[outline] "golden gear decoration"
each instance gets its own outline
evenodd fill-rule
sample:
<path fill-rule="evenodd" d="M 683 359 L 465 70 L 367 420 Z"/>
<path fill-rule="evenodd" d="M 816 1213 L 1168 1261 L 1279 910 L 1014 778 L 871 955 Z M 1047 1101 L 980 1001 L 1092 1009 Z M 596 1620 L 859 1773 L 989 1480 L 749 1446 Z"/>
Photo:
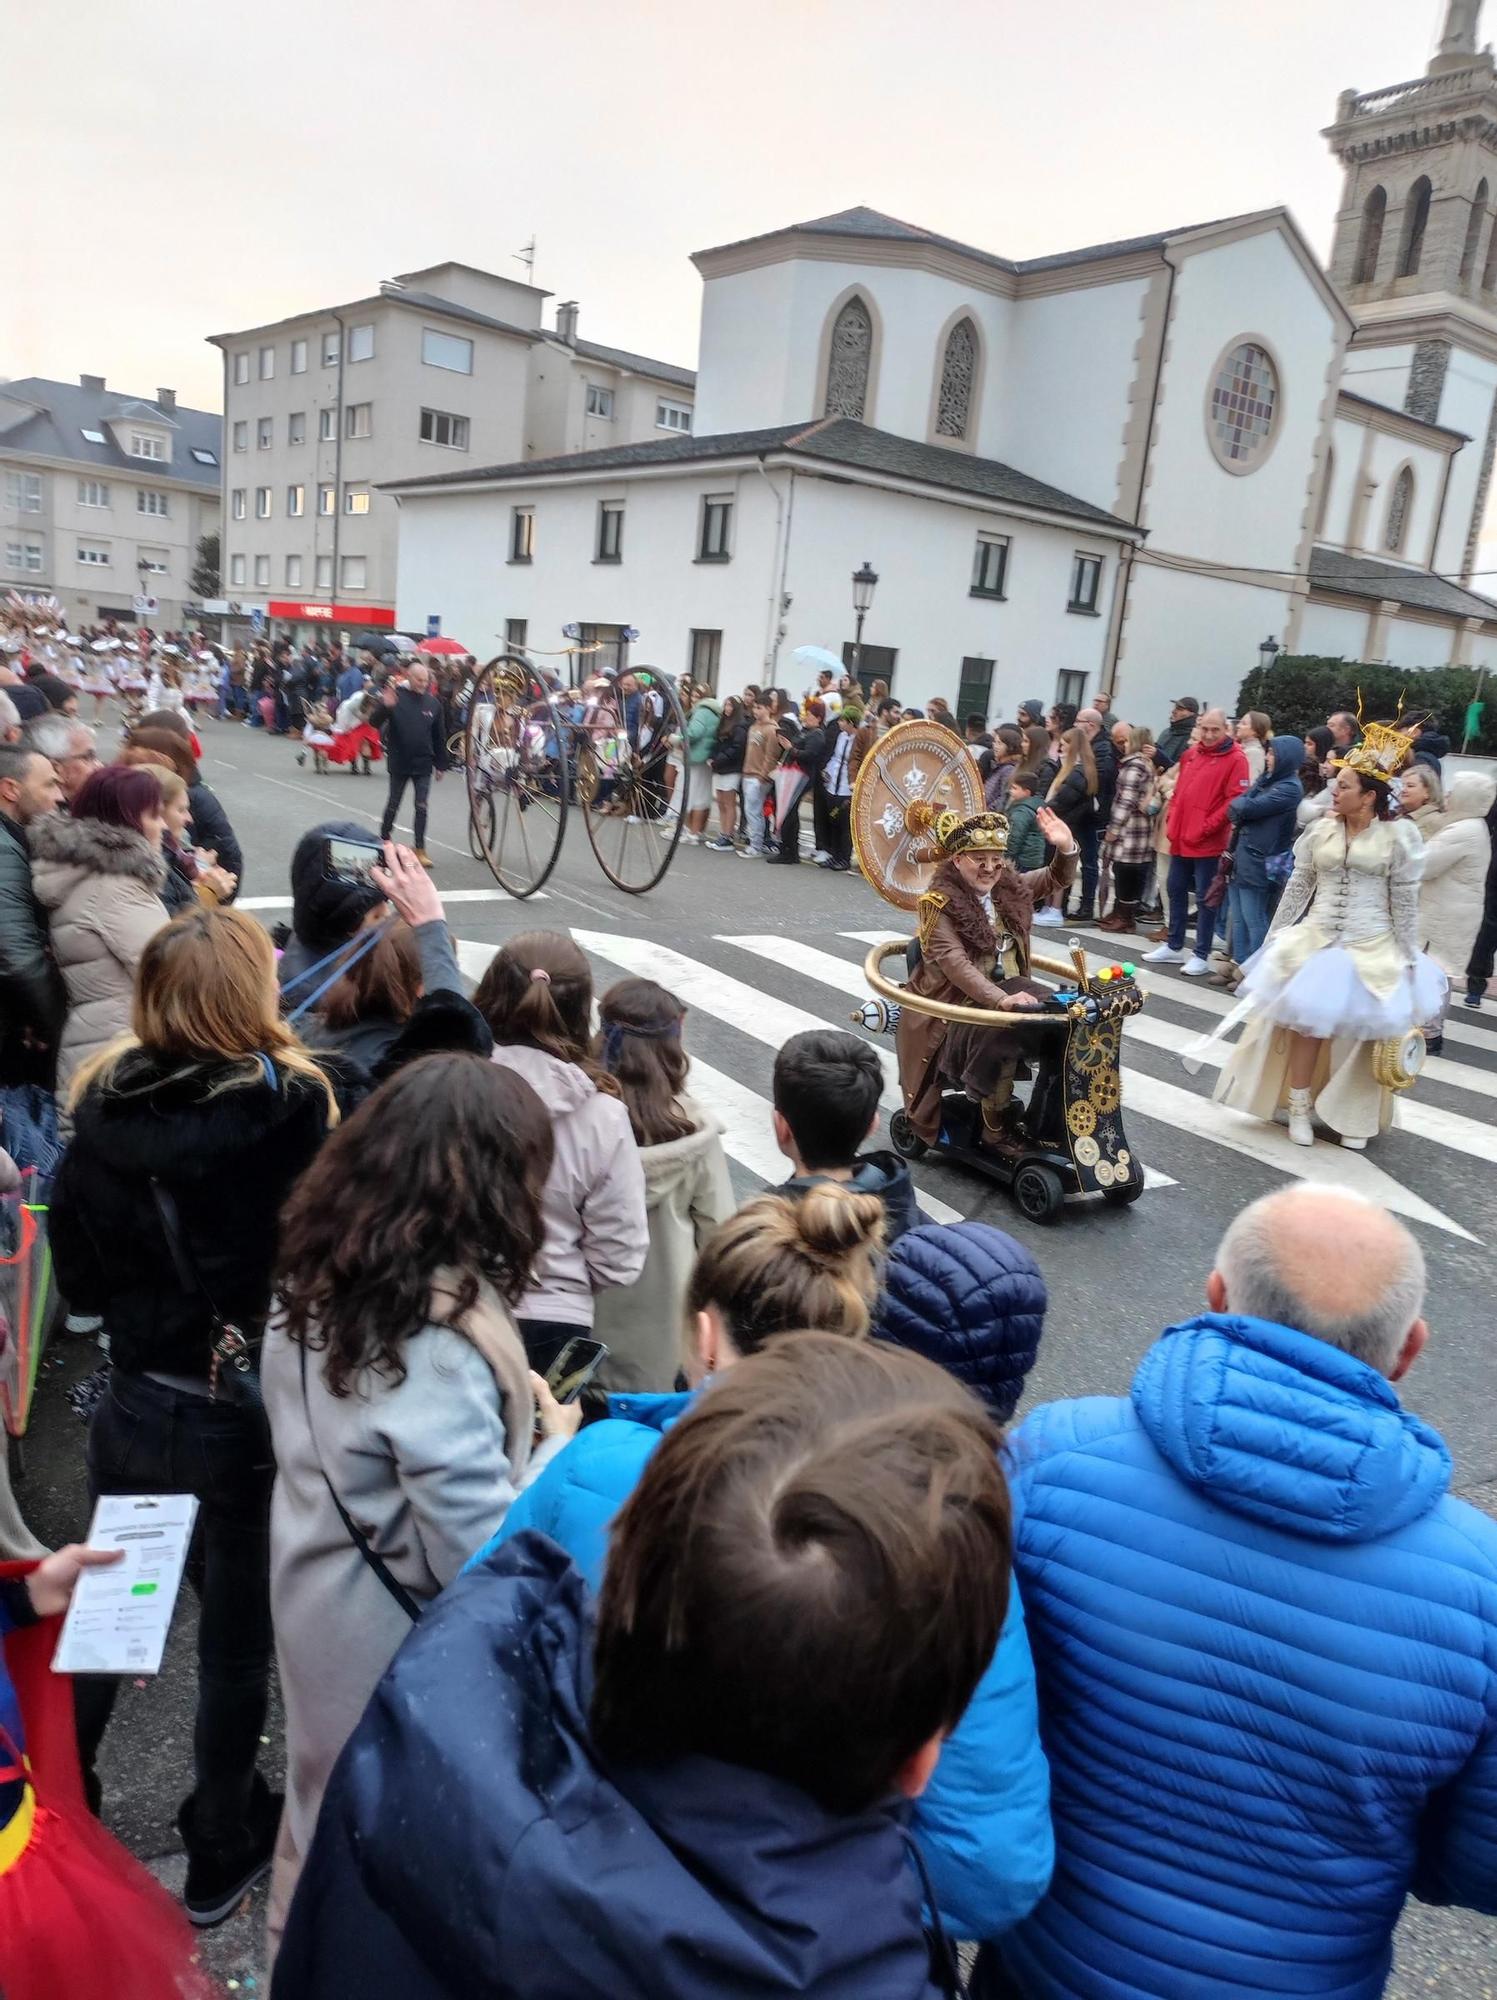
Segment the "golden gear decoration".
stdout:
<path fill-rule="evenodd" d="M 1078 1099 L 1070 1104 L 1066 1113 L 1067 1124 L 1072 1133 L 1079 1137 L 1089 1136 L 1094 1130 L 1096 1123 L 1096 1112 L 1092 1104 L 1084 1100 Z"/>
<path fill-rule="evenodd" d="M 1104 1115 L 1117 1109 L 1121 1101 L 1121 1084 L 1116 1071 L 1104 1071 L 1093 1078 L 1089 1090 L 1089 1098 L 1096 1111 Z"/>
<path fill-rule="evenodd" d="M 1073 1033 L 1069 1054 L 1071 1060 L 1083 1073 L 1101 1070 L 1110 1061 L 1111 1051 L 1108 1037 L 1091 1029 Z"/>

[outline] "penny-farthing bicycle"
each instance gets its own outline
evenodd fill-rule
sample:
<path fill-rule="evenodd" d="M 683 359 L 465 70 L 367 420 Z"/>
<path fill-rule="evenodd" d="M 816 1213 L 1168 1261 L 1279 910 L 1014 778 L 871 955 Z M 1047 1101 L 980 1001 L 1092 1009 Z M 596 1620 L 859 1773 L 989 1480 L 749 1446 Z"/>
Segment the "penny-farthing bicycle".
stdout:
<path fill-rule="evenodd" d="M 679 844 L 685 810 L 667 818 L 669 750 L 682 743 L 686 723 L 670 680 L 651 667 L 609 668 L 592 677 L 580 691 L 580 711 L 569 724 L 574 757 L 575 793 L 594 854 L 608 879 L 627 894 L 644 894 L 663 879 Z"/>
<path fill-rule="evenodd" d="M 469 811 L 469 841 L 476 858 L 484 859 L 500 885 L 517 898 L 528 897 L 540 889 L 556 865 L 565 831 L 570 786 L 566 727 L 550 689 L 525 659 L 504 653 L 479 670 L 471 690 L 462 747 Z"/>

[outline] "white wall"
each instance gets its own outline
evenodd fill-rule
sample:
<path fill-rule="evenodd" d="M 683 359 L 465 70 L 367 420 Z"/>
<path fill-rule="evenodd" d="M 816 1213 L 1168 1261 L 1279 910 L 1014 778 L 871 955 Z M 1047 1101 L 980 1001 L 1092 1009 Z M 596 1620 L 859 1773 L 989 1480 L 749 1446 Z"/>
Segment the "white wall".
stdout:
<path fill-rule="evenodd" d="M 788 379 L 790 303 L 795 267 L 787 262 L 705 282 L 702 293 L 695 428 L 700 436 L 806 420 L 815 413 L 809 399 L 790 411 Z"/>
<path fill-rule="evenodd" d="M 1383 647 L 1383 656 L 1390 665 L 1417 668 L 1444 666 L 1451 662 L 1458 644 L 1458 633 L 1453 625 L 1440 625 L 1408 618 L 1390 620 Z"/>
<path fill-rule="evenodd" d="M 1482 458 L 1497 387 L 1497 363 L 1457 349 L 1451 355 L 1440 406 L 1439 422 L 1466 433 L 1472 440 L 1459 453 L 1452 468 L 1450 488 L 1434 566 L 1440 574 L 1459 576 L 1475 505 Z"/>
<path fill-rule="evenodd" d="M 1276 591 L 1158 568 L 1143 562 L 1134 564 L 1121 657 L 1115 683 L 1114 712 L 1125 719 L 1147 725 L 1158 733 L 1167 721 L 1172 702 L 1187 694 L 1233 713 L 1242 681 L 1258 664 L 1258 646 L 1266 636 L 1282 637 L 1286 621 L 1286 599 Z"/>
<path fill-rule="evenodd" d="M 1110 510 L 1133 507 L 1134 493 L 1118 494 L 1118 476 L 1130 412 L 1129 393 L 1136 369 L 1135 352 L 1142 332 L 1141 308 L 1150 280 L 1138 279 L 1022 301 L 1013 311 L 1009 372 L 999 387 L 999 407 L 990 411 L 981 449 L 1073 495 Z"/>
<path fill-rule="evenodd" d="M 1346 354 L 1341 384 L 1346 390 L 1398 410 L 1403 409 L 1414 352 L 1413 343 L 1397 342 L 1386 346 L 1350 348 Z"/>
<path fill-rule="evenodd" d="M 1358 660 L 1364 657 L 1369 622 L 1367 613 L 1345 607 L 1308 602 L 1303 611 L 1299 635 L 1294 650 L 1301 655 Z"/>
<path fill-rule="evenodd" d="M 1339 418 L 1335 427 L 1337 498 L 1344 506 L 1335 543 L 1379 560 L 1421 568 L 1428 564 L 1448 458 L 1444 452 Z M 1413 472 L 1415 484 L 1413 508 L 1407 524 L 1401 555 L 1386 548 L 1388 516 L 1397 477 L 1406 464 Z M 1355 544 L 1349 537 L 1356 511 L 1358 482 L 1369 488 Z M 1341 463 L 1343 450 L 1349 462 L 1343 474 Z"/>

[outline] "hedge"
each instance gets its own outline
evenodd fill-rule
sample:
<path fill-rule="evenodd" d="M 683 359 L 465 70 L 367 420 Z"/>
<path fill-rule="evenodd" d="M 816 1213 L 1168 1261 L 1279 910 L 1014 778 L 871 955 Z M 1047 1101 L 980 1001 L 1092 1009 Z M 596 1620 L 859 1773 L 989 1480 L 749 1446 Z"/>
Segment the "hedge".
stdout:
<path fill-rule="evenodd" d="M 1450 738 L 1452 750 L 1461 750 L 1468 706 L 1477 695 L 1478 669 L 1453 666 L 1415 670 L 1322 657 L 1280 655 L 1271 666 L 1255 668 L 1242 683 L 1236 712 L 1257 709 L 1270 715 L 1276 733 L 1300 734 L 1340 710 L 1356 713 L 1360 688 L 1365 719 L 1392 719 L 1402 696 L 1408 714 L 1432 713 L 1436 724 Z M 1482 689 L 1483 711 L 1479 730 L 1469 747 L 1474 754 L 1497 755 L 1497 681 L 1488 673 Z"/>

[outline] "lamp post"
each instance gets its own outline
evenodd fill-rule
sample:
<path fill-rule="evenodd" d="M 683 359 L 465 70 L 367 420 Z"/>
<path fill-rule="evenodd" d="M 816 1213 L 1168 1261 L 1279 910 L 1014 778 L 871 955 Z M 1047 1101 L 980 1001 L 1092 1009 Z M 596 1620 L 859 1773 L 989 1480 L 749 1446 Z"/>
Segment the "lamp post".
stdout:
<path fill-rule="evenodd" d="M 861 649 L 864 620 L 871 605 L 879 577 L 865 558 L 861 568 L 853 573 L 852 582 L 855 617 L 855 634 L 853 676 L 861 688 Z"/>
<path fill-rule="evenodd" d="M 1281 650 L 1279 643 L 1273 636 L 1269 636 L 1258 647 L 1259 668 L 1265 673 L 1272 667 Z"/>

